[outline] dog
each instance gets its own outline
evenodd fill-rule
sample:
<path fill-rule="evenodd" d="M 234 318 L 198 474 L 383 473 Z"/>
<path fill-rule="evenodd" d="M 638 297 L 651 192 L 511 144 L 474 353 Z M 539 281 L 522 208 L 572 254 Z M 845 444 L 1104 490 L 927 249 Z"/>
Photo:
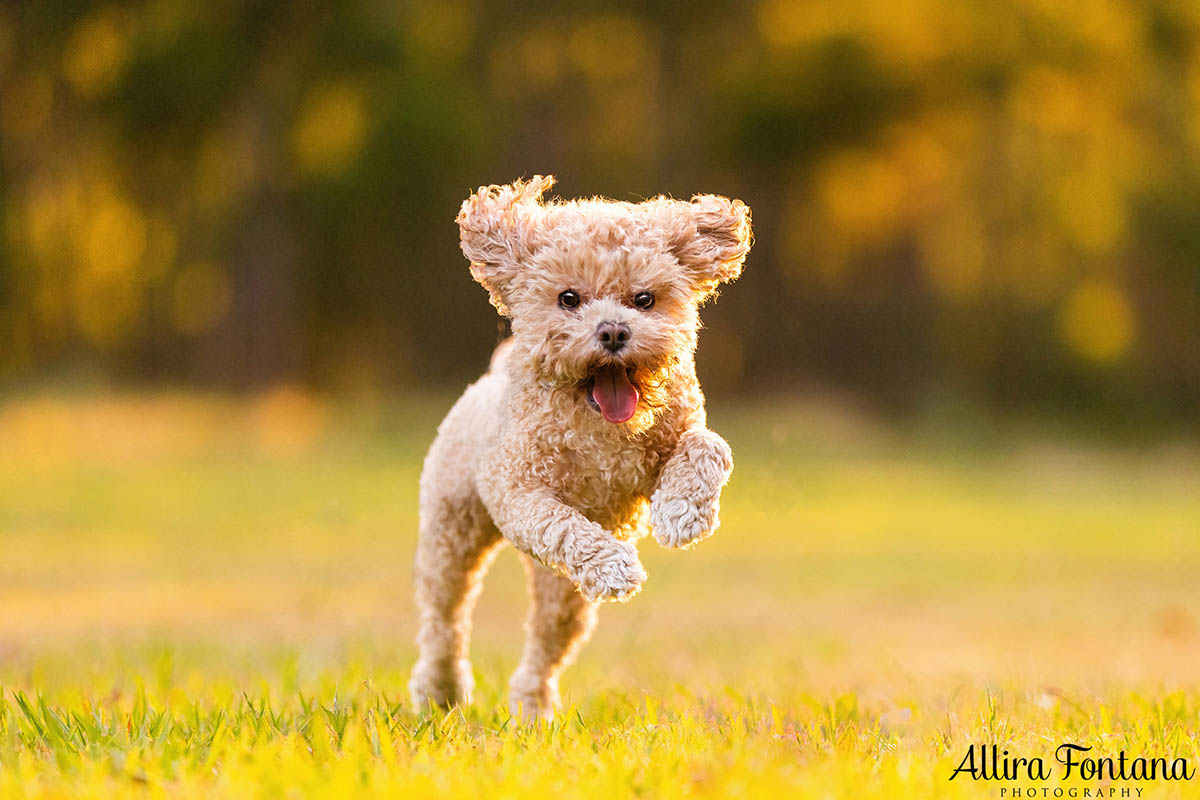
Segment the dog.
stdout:
<path fill-rule="evenodd" d="M 700 306 L 741 273 L 751 242 L 751 210 L 740 201 L 700 194 L 687 201 L 660 197 L 636 203 L 598 199 L 544 201 L 554 177 L 535 176 L 532 180 L 482 187 L 464 202 L 457 217 L 462 250 L 497 311 L 511 320 L 511 336 L 498 347 L 484 376 L 466 390 L 439 427 L 421 475 L 415 585 L 419 619 L 419 656 L 409 686 L 417 708 L 470 703 L 474 684 L 468 653 L 472 611 L 486 570 L 503 541 L 515 546 L 525 562 L 531 596 L 523 654 L 509 685 L 510 708 L 522 718 L 551 718 L 559 702 L 558 679 L 593 630 L 599 602 L 629 600 L 647 579 L 634 544 L 650 531 L 664 548 L 686 548 L 712 534 L 718 526 L 719 498 L 734 466 L 729 445 L 707 427 L 704 399 L 694 369 Z"/>

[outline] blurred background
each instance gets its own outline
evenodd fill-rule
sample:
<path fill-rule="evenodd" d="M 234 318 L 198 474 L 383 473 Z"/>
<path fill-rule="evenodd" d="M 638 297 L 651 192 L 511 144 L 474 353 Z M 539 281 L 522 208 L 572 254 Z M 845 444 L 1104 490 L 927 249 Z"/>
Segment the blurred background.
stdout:
<path fill-rule="evenodd" d="M 33 382 L 255 390 L 284 383 L 332 392 L 452 390 L 480 372 L 501 331 L 482 290 L 471 283 L 453 219 L 461 201 L 475 186 L 540 173 L 556 173 L 563 197 L 598 194 L 620 199 L 713 192 L 740 197 L 753 208 L 756 240 L 744 278 L 707 312 L 699 366 L 710 397 L 830 390 L 887 414 L 968 413 L 1069 416 L 1101 430 L 1190 427 L 1200 420 L 1200 6 L 1188 0 L 829 0 L 664 3 L 633 7 L 603 3 L 379 2 L 304 3 L 150 0 L 140 3 L 37 2 L 0 7 L 0 385 L 19 390 Z"/>
<path fill-rule="evenodd" d="M 738 464 L 721 502 L 722 532 L 691 553 L 641 547 L 650 578 L 636 602 L 605 608 L 597 636 L 563 684 L 588 720 L 664 696 L 685 715 L 731 708 L 724 686 L 804 716 L 860 702 L 868 721 L 912 713 L 905 753 L 1004 739 L 972 732 L 999 686 L 1034 716 L 1200 685 L 1200 3 L 1190 0 L 789 0 L 631 4 L 500 2 L 65 2 L 0 3 L 0 686 L 123 717 L 145 691 L 152 706 L 221 708 L 253 687 L 274 698 L 332 697 L 371 682 L 400 703 L 415 654 L 410 580 L 421 460 L 452 400 L 481 372 L 504 329 L 459 250 L 455 213 L 477 186 L 552 172 L 563 196 L 735 195 L 753 208 L 756 242 L 743 277 L 705 312 L 698 359 L 712 426 L 731 442 Z M 473 649 L 482 707 L 498 704 L 515 661 L 526 599 L 519 560 L 502 555 L 480 599 Z M 1150 710 L 1138 730 L 1178 731 Z"/>

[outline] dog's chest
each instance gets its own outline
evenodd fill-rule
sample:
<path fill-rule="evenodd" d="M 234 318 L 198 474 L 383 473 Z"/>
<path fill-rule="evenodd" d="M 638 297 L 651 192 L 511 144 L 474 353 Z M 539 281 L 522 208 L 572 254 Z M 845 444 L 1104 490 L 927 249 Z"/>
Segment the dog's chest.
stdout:
<path fill-rule="evenodd" d="M 659 473 L 669 453 L 669 444 L 661 435 L 649 434 L 633 439 L 623 439 L 607 435 L 576 431 L 560 441 L 560 446 L 545 454 L 550 482 L 562 500 L 590 516 L 622 515 L 627 508 L 652 493 Z"/>

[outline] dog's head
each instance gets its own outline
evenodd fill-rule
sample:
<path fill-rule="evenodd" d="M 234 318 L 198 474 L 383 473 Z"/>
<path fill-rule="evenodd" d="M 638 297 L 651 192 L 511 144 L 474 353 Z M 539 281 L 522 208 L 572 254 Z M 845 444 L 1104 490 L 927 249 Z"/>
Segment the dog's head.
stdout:
<path fill-rule="evenodd" d="M 458 216 L 462 246 L 476 280 L 488 290 L 493 305 L 512 320 L 514 348 L 510 358 L 518 358 L 541 383 L 571 391 L 611 423 L 647 421 L 669 401 L 672 374 L 682 369 L 691 376 L 700 304 L 716 294 L 719 284 L 738 278 L 751 244 L 750 210 L 742 202 L 712 195 L 697 195 L 689 202 L 660 197 L 635 204 L 599 199 L 544 203 L 541 195 L 555 183 L 552 177 L 535 176 L 531 181 L 484 187 L 465 201 Z"/>

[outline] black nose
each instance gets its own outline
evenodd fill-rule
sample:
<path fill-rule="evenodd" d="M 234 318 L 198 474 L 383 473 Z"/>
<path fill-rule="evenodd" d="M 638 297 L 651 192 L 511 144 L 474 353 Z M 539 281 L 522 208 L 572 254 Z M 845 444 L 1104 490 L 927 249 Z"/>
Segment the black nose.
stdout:
<path fill-rule="evenodd" d="M 615 353 L 624 348 L 631 334 L 628 325 L 611 321 L 604 321 L 597 327 L 597 337 L 604 347 L 611 352 Z"/>

